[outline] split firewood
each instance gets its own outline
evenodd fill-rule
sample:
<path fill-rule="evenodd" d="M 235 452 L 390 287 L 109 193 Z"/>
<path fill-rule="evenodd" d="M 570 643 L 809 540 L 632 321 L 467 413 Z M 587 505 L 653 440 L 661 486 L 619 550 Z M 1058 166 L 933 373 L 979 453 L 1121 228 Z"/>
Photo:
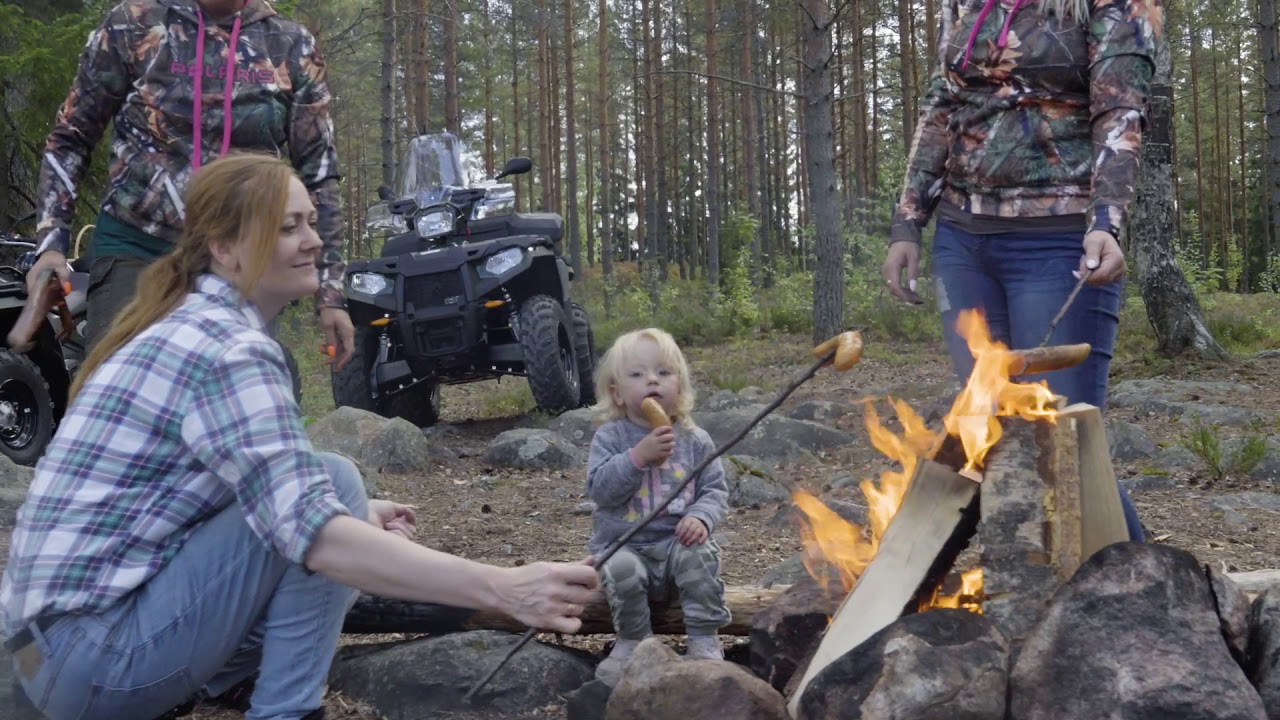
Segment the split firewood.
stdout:
<path fill-rule="evenodd" d="M 670 426 L 672 422 L 660 404 L 655 398 L 647 397 L 642 401 L 641 410 L 649 424 L 651 428 L 655 429 L 659 427 Z"/>
<path fill-rule="evenodd" d="M 831 338 L 812 349 L 814 357 L 821 359 L 834 351 L 832 365 L 837 371 L 844 372 L 853 367 L 861 358 L 863 347 L 861 335 L 855 331 L 846 331 Z"/>
<path fill-rule="evenodd" d="M 1091 346 L 1085 342 L 1080 344 L 1051 346 L 1029 349 L 1021 349 L 1012 351 L 1015 358 L 1009 369 L 1010 375 L 1036 374 L 1073 367 L 1082 363 L 1087 359 L 1091 351 Z"/>

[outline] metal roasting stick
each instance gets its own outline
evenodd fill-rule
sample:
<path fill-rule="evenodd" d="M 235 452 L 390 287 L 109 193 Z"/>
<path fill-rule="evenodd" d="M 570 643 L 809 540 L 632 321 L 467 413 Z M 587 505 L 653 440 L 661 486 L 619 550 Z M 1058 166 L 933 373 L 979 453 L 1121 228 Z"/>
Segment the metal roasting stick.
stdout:
<path fill-rule="evenodd" d="M 1038 347 L 1046 347 L 1050 341 L 1058 325 L 1065 316 L 1069 309 L 1076 299 L 1094 270 L 1087 268 L 1081 275 L 1077 283 L 1058 312 L 1053 318 L 1049 324 L 1047 333 Z"/>
<path fill-rule="evenodd" d="M 638 532 L 654 519 L 692 482 L 714 461 L 746 437 L 749 432 L 775 410 L 798 388 L 813 377 L 823 367 L 833 362 L 837 351 L 832 350 L 810 366 L 805 373 L 793 381 L 731 440 L 701 462 L 682 482 L 645 516 L 597 556 L 593 558 L 595 567 L 600 568 Z M 464 695 L 463 702 L 470 702 L 477 692 L 490 682 L 506 663 L 539 632 L 536 628 L 529 628 L 499 662 Z"/>

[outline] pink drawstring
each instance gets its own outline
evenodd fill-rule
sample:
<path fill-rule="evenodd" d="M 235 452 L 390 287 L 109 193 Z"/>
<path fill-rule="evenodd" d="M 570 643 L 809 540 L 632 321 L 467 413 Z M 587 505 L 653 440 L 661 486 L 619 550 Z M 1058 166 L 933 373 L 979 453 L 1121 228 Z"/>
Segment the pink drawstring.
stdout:
<path fill-rule="evenodd" d="M 966 48 L 961 69 L 967 68 L 970 62 L 970 57 L 977 38 L 990 12 L 1000 0 L 987 0 L 981 11 L 971 31 Z M 1007 36 L 1014 16 L 1026 0 L 1015 0 L 1015 4 L 1008 14 L 1004 25 L 998 39 L 998 46 L 1003 49 L 1007 46 Z"/>
<path fill-rule="evenodd" d="M 193 122 L 193 148 L 192 165 L 196 170 L 202 166 L 203 80 L 204 72 L 205 36 L 206 29 L 203 11 L 197 7 L 198 23 L 198 35 L 196 43 L 196 73 L 194 85 Z M 241 26 L 241 16 L 237 14 L 234 21 L 225 65 L 226 79 L 224 90 L 224 100 L 223 135 L 219 157 L 225 155 L 230 147 L 233 120 L 232 115 L 232 105 L 237 65 L 237 49 Z"/>

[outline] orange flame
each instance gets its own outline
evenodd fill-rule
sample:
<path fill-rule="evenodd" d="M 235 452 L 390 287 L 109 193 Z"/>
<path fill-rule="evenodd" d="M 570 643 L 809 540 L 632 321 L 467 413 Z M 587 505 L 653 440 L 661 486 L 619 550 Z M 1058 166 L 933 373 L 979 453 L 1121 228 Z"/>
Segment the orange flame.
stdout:
<path fill-rule="evenodd" d="M 963 608 L 982 615 L 983 586 L 983 573 L 982 568 L 975 568 L 961 573 L 961 591 L 955 595 L 940 595 L 936 589 L 932 599 L 920 609 L 925 610 L 933 608 L 950 608 L 954 609 Z"/>
<path fill-rule="evenodd" d="M 1043 381 L 1029 384 L 1015 383 L 1009 377 L 1016 356 L 1004 344 L 993 340 L 981 311 L 972 310 L 961 312 L 956 329 L 966 340 L 975 359 L 975 368 L 947 414 L 939 431 L 930 430 L 922 419 L 905 401 L 889 398 L 902 429 L 901 435 L 883 426 L 872 403 L 865 404 L 865 423 L 873 446 L 903 469 L 883 472 L 878 481 L 864 480 L 860 485 L 869 507 L 867 530 L 845 520 L 812 495 L 799 489 L 792 498 L 803 514 L 801 528 L 806 568 L 814 579 L 827 588 L 828 568 L 834 568 L 847 595 L 878 550 L 880 541 L 901 504 L 921 457 L 933 458 L 948 434 L 959 438 L 967 460 L 962 472 L 978 479 L 987 453 L 1003 435 L 998 417 L 1018 416 L 1027 419 L 1055 418 L 1055 397 Z M 982 574 L 980 568 L 962 575 L 964 586 L 958 597 L 934 597 L 929 607 L 953 607 L 976 604 L 980 613 Z"/>

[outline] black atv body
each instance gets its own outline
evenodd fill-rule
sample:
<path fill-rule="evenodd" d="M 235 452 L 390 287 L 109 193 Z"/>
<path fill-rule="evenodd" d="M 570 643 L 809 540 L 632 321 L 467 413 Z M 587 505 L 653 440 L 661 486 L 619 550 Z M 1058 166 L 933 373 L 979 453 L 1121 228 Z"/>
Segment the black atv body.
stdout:
<path fill-rule="evenodd" d="M 414 201 L 392 203 L 393 214 L 406 218 L 407 231 L 387 240 L 378 259 L 351 262 L 347 269 L 346 299 L 356 333 L 356 356 L 333 376 L 335 404 L 353 406 L 427 426 L 439 420 L 441 386 L 512 376 L 526 377 L 535 402 L 542 411 L 558 412 L 594 402 L 594 340 L 586 311 L 571 299 L 570 288 L 575 273 L 558 251 L 564 221 L 552 213 L 512 213 L 472 220 L 473 209 L 486 198 L 484 189 L 469 188 L 450 193 L 446 202 L 421 208 Z M 453 225 L 435 237 L 424 238 L 417 230 L 423 213 L 444 212 L 443 207 L 453 213 Z"/>

